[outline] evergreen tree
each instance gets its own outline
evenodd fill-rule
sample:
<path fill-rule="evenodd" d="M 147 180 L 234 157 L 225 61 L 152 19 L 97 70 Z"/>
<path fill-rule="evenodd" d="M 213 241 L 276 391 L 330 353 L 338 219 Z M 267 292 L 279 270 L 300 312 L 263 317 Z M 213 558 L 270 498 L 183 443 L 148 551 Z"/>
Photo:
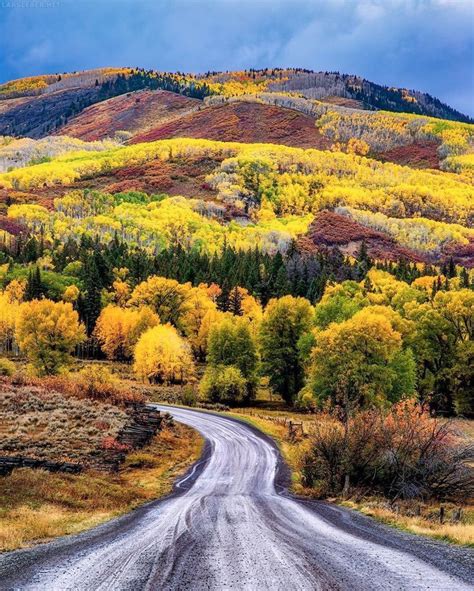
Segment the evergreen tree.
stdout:
<path fill-rule="evenodd" d="M 469 288 L 470 287 L 469 280 L 469 274 L 466 269 L 466 268 L 463 267 L 461 271 L 460 277 L 460 281 L 461 287 L 465 288 Z"/>
<path fill-rule="evenodd" d="M 372 267 L 373 263 L 369 256 L 366 242 L 363 240 L 361 244 L 358 252 L 356 256 L 358 263 L 358 268 L 359 278 L 362 279 L 366 274 L 368 270 Z"/>
<path fill-rule="evenodd" d="M 23 250 L 23 257 L 22 255 L 23 262 L 27 263 L 36 262 L 39 257 L 38 248 L 38 243 L 35 237 L 32 237 L 26 244 Z"/>
<path fill-rule="evenodd" d="M 97 266 L 95 257 L 91 257 L 86 259 L 83 269 L 83 279 L 85 292 L 81 302 L 81 307 L 79 311 L 82 319 L 85 325 L 88 336 L 92 335 L 96 321 L 100 314 L 101 310 L 101 290 L 102 280 Z"/>
<path fill-rule="evenodd" d="M 221 292 L 217 299 L 217 305 L 220 310 L 226 313 L 229 309 L 230 289 L 228 281 L 225 279 L 221 286 Z"/>
<path fill-rule="evenodd" d="M 236 316 L 242 316 L 243 313 L 242 308 L 242 296 L 237 286 L 235 286 L 231 291 L 228 298 L 228 311 L 229 311 Z"/>
<path fill-rule="evenodd" d="M 38 267 L 36 267 L 32 270 L 30 269 L 27 280 L 27 283 L 25 291 L 24 299 L 28 301 L 36 299 L 41 299 L 45 295 L 46 291 L 45 287 L 43 284 L 40 271 Z"/>
<path fill-rule="evenodd" d="M 454 262 L 453 257 L 450 257 L 448 265 L 448 275 L 446 275 L 450 278 L 453 278 L 457 276 L 457 274 L 456 267 Z"/>

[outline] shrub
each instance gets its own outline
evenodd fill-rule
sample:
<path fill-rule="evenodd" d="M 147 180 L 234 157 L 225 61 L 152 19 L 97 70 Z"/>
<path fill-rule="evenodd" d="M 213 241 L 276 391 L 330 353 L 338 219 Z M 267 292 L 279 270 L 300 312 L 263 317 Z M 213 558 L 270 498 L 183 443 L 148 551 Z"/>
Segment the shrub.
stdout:
<path fill-rule="evenodd" d="M 317 488 L 320 495 L 341 494 L 344 484 L 344 476 L 348 473 L 353 486 L 382 494 L 391 500 L 416 498 L 446 500 L 464 500 L 474 493 L 474 471 L 469 464 L 474 458 L 474 446 L 458 444 L 449 423 L 434 420 L 418 405 L 412 402 L 401 402 L 387 412 L 370 410 L 356 414 L 349 422 L 347 437 L 341 423 L 335 420 L 318 421 L 312 438 L 310 450 L 303 459 L 302 471 L 304 484 Z"/>
<path fill-rule="evenodd" d="M 9 377 L 13 375 L 15 371 L 15 366 L 13 362 L 8 359 L 4 358 L 0 358 L 0 376 L 5 376 Z"/>
<path fill-rule="evenodd" d="M 24 378 L 21 382 L 22 385 L 32 385 L 45 388 L 50 391 L 55 391 L 67 396 L 71 396 L 75 398 L 87 398 L 104 402 L 115 405 L 123 405 L 128 403 L 144 401 L 144 395 L 140 391 L 127 389 L 121 386 L 120 383 L 106 367 L 96 364 L 89 364 L 76 374 L 72 374 L 64 376 L 51 376 L 40 379 L 36 378 Z M 15 381 L 18 382 L 17 378 L 19 374 L 15 374 Z"/>
<path fill-rule="evenodd" d="M 193 407 L 196 406 L 197 400 L 197 396 L 195 391 L 193 387 L 189 385 L 186 385 L 183 389 L 181 397 L 181 401 L 184 405 Z"/>
<path fill-rule="evenodd" d="M 246 381 L 239 369 L 233 366 L 209 366 L 205 372 L 200 384 L 200 391 L 202 397 L 212 402 L 235 404 L 245 401 L 246 397 Z"/>
<path fill-rule="evenodd" d="M 124 402 L 130 399 L 131 395 L 120 384 L 120 383 L 106 367 L 95 364 L 90 364 L 81 370 L 74 379 L 76 387 L 84 397 L 96 400 L 112 402 Z"/>
<path fill-rule="evenodd" d="M 343 477 L 342 473 L 344 456 L 343 452 L 344 446 L 344 435 L 342 425 L 336 421 L 328 420 L 319 420 L 315 425 L 315 429 L 312 435 L 311 448 L 309 452 L 303 457 L 302 470 L 302 480 L 304 485 L 315 488 L 321 496 L 327 496 L 331 494 L 339 494 L 342 490 L 342 483 Z"/>
<path fill-rule="evenodd" d="M 295 400 L 295 409 L 300 411 L 307 412 L 315 412 L 317 406 L 316 401 L 312 393 L 309 389 L 303 388 L 298 394 Z"/>

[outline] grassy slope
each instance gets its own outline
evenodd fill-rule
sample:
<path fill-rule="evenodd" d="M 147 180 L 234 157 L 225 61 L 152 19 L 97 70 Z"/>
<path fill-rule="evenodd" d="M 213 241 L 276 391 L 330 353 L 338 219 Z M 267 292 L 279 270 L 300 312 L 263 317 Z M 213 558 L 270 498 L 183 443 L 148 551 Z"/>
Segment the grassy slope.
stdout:
<path fill-rule="evenodd" d="M 11 550 L 61 535 L 77 533 L 131 510 L 141 504 L 170 493 L 174 480 L 199 458 L 202 447 L 202 438 L 193 430 L 177 423 L 173 429 L 167 428 L 146 447 L 128 456 L 123 470 L 117 475 L 90 472 L 80 475 L 54 474 L 39 470 L 22 469 L 14 471 L 10 476 L 0 479 L 0 550 Z"/>

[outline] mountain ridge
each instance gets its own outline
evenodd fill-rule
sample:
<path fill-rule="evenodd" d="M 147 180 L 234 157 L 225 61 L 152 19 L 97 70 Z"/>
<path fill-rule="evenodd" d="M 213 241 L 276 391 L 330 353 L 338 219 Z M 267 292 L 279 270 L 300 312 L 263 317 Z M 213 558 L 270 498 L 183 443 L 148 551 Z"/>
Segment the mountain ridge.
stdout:
<path fill-rule="evenodd" d="M 367 110 L 386 110 L 394 112 L 409 113 L 469 123 L 472 119 L 424 92 L 384 86 L 369 81 L 361 77 L 337 72 L 318 72 L 297 68 L 286 69 L 278 68 L 255 69 L 229 72 L 208 72 L 200 74 L 190 74 L 154 71 L 137 68 L 101 68 L 95 70 L 21 78 L 0 85 L 0 135 L 21 136 L 40 138 L 59 130 L 90 106 L 121 95 L 140 90 L 164 90 L 200 100 L 213 95 L 235 96 L 265 92 L 270 93 L 283 93 L 317 100 L 329 105 L 337 103 Z"/>

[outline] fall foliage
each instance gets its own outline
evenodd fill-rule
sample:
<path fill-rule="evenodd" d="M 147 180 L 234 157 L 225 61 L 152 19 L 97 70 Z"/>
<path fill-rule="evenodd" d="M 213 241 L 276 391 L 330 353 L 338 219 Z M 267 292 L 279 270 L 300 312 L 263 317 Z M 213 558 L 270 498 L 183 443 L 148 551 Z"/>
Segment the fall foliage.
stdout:
<path fill-rule="evenodd" d="M 137 343 L 134 353 L 134 370 L 140 378 L 151 382 L 168 383 L 180 383 L 192 380 L 194 373 L 194 366 L 189 347 L 172 326 L 168 325 L 157 325 L 143 333 Z"/>
<path fill-rule="evenodd" d="M 34 368 L 42 375 L 53 375 L 69 364 L 71 354 L 75 348 L 85 337 L 84 328 L 79 322 L 78 314 L 73 309 L 71 303 L 59 302 L 53 302 L 49 300 L 35 300 L 21 304 L 16 325 L 15 335 L 21 350 L 24 351 Z"/>

